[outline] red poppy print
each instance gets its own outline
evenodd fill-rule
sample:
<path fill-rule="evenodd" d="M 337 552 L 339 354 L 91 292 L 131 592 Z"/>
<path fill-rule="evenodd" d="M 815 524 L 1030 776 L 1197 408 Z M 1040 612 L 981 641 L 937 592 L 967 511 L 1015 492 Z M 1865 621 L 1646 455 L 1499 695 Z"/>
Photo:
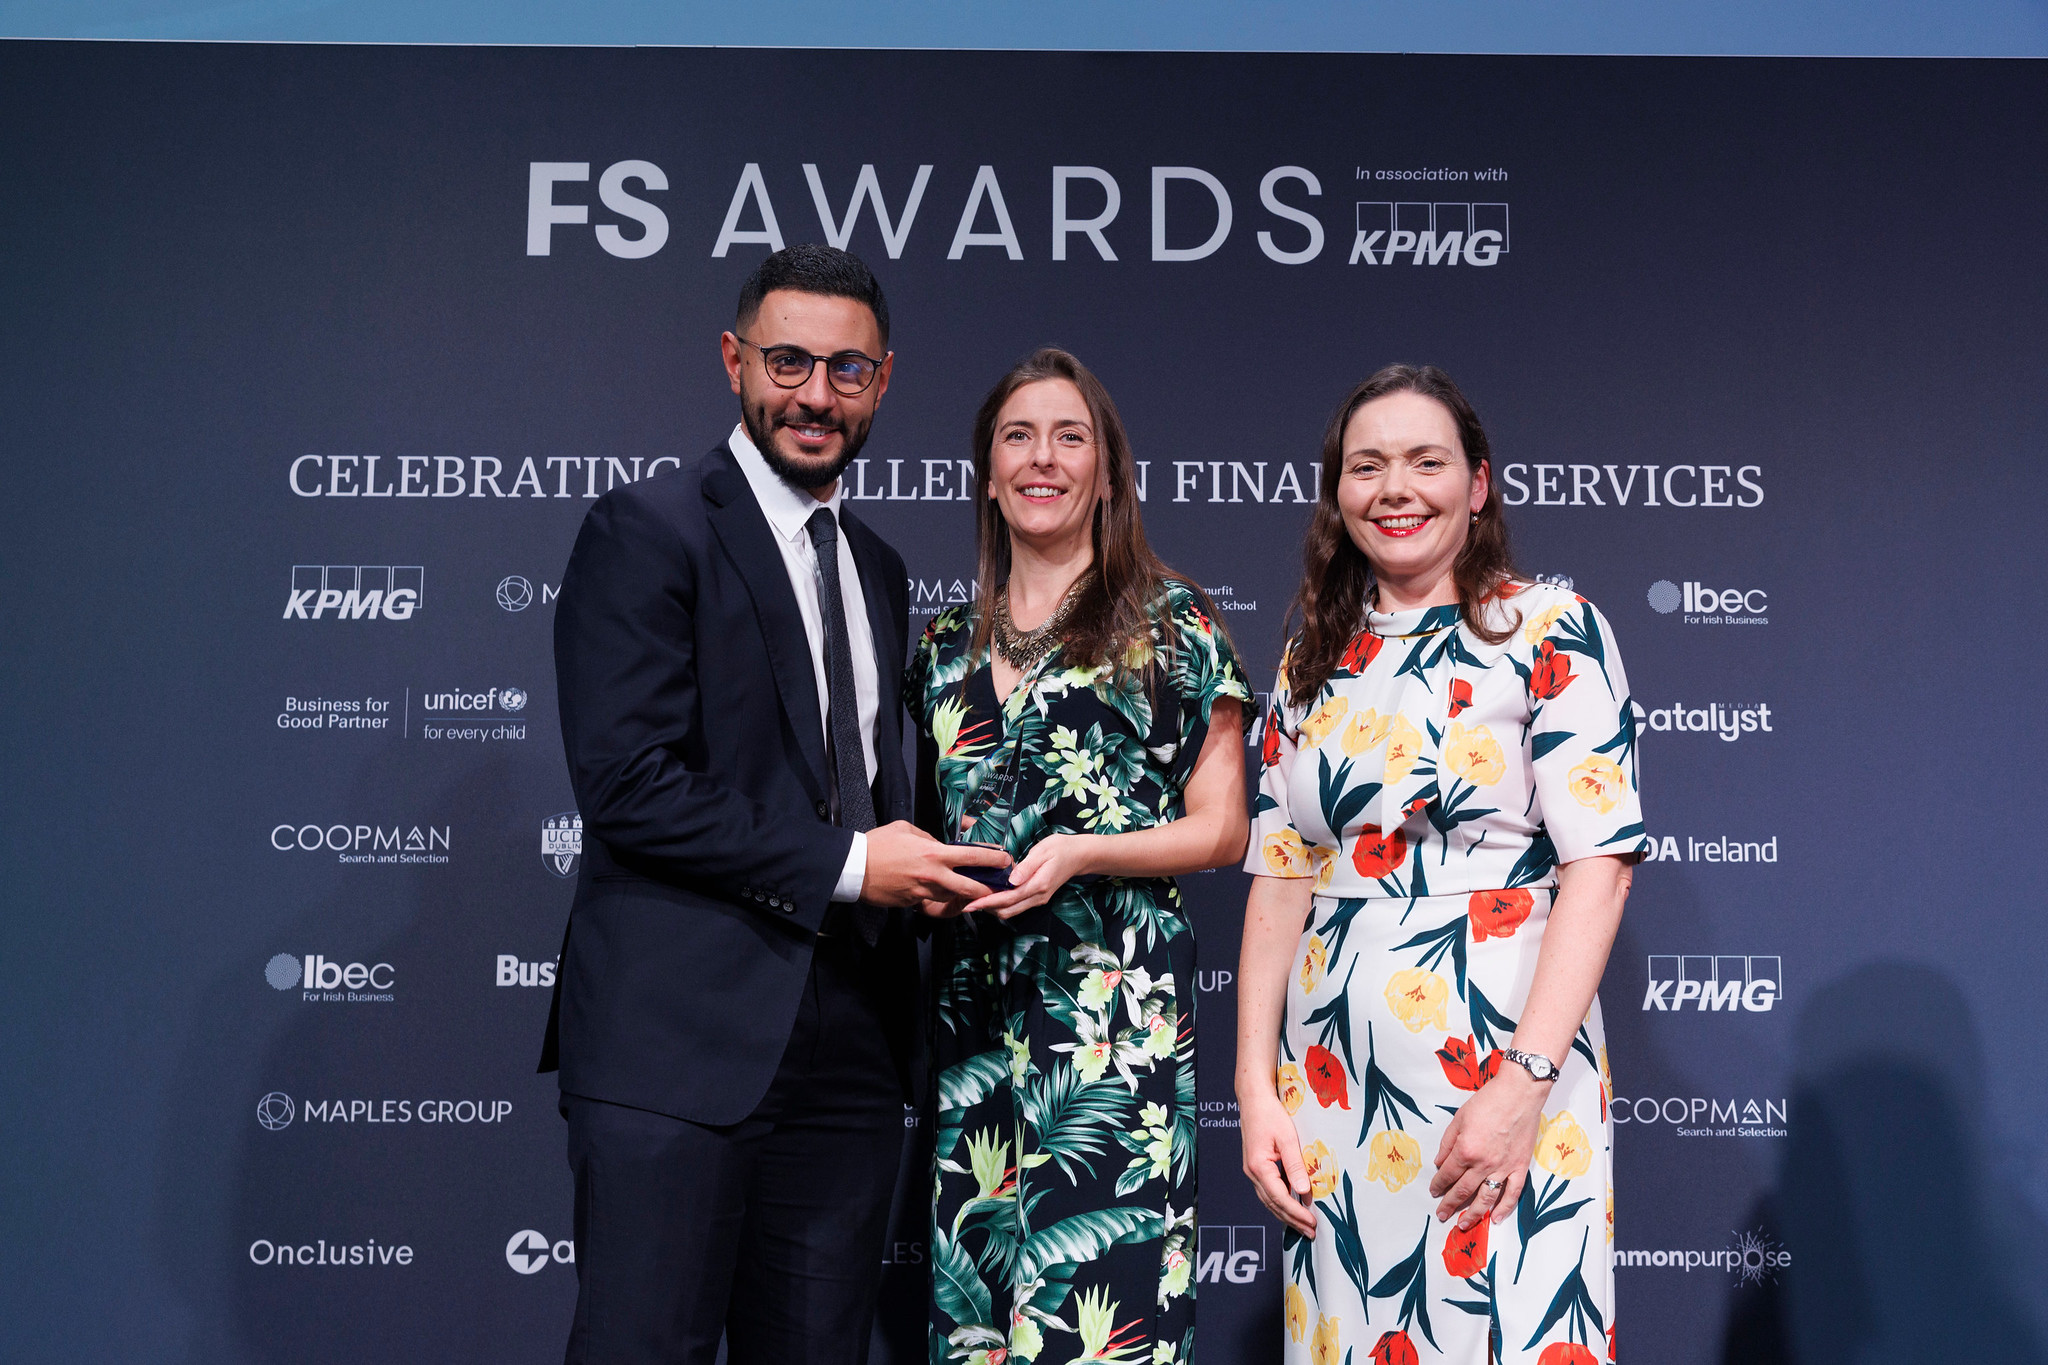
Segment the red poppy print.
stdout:
<path fill-rule="evenodd" d="M 1417 1353 L 1407 1333 L 1397 1330 L 1384 1333 L 1372 1349 L 1368 1357 L 1372 1365 L 1418 1365 Z"/>
<path fill-rule="evenodd" d="M 1435 1054 L 1449 1082 L 1458 1089 L 1475 1092 L 1498 1072 L 1501 1062 L 1500 1049 L 1493 1049 L 1482 1063 L 1472 1034 L 1464 1038 L 1450 1037 Z"/>
<path fill-rule="evenodd" d="M 1533 892 L 1523 889 L 1474 892 L 1470 897 L 1468 910 L 1473 942 L 1479 942 L 1489 938 L 1504 939 L 1512 937 L 1518 928 L 1527 920 L 1533 909 Z"/>
<path fill-rule="evenodd" d="M 1384 645 L 1384 640 L 1370 631 L 1364 631 L 1352 641 L 1341 658 L 1339 665 L 1340 670 L 1355 675 L 1362 674 Z"/>
<path fill-rule="evenodd" d="M 1539 646 L 1529 681 L 1529 688 L 1532 695 L 1540 700 L 1549 700 L 1561 694 L 1574 680 L 1568 655 L 1558 653 L 1551 641 L 1545 640 Z"/>
<path fill-rule="evenodd" d="M 1405 835 L 1398 828 L 1390 834 L 1384 833 L 1377 826 L 1368 825 L 1362 828 L 1355 842 L 1353 854 L 1354 865 L 1361 876 L 1376 879 L 1387 877 L 1404 863 L 1408 847 Z"/>
<path fill-rule="evenodd" d="M 1599 1365 L 1598 1359 L 1590 1348 L 1573 1342 L 1559 1342 L 1545 1347 L 1538 1357 L 1538 1365 Z"/>
<path fill-rule="evenodd" d="M 1482 1218 L 1474 1227 L 1463 1231 L 1453 1228 L 1445 1243 L 1443 1259 L 1446 1270 L 1454 1277 L 1462 1279 L 1477 1275 L 1484 1271 L 1487 1263 L 1490 1219 Z"/>
<path fill-rule="evenodd" d="M 1332 1052 L 1320 1045 L 1311 1045 L 1305 1054 L 1304 1067 L 1308 1084 L 1322 1107 L 1327 1108 L 1334 1104 L 1343 1109 L 1349 1109 L 1347 1076 L 1343 1064 Z"/>
<path fill-rule="evenodd" d="M 1472 691 L 1470 682 L 1464 679 L 1453 679 L 1450 688 L 1450 701 L 1448 716 L 1454 719 L 1472 705 Z"/>

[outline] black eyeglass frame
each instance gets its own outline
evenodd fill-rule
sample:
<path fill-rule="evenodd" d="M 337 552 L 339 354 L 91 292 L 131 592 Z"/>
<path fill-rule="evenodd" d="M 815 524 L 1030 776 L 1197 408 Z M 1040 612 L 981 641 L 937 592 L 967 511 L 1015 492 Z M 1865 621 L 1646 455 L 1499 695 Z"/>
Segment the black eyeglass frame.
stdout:
<path fill-rule="evenodd" d="M 797 389 L 807 383 L 819 362 L 827 362 L 827 383 L 834 391 L 846 397 L 857 397 L 873 385 L 887 357 L 877 358 L 853 349 L 820 356 L 793 345 L 765 347 L 735 333 L 735 340 L 756 350 L 761 355 L 764 369 L 772 384 L 784 389 Z M 868 377 L 857 389 L 848 390 L 833 380 L 829 362 L 855 357 L 869 366 Z M 771 352 L 804 358 L 809 362 L 803 377 L 792 383 L 786 383 L 776 376 L 768 360 Z"/>

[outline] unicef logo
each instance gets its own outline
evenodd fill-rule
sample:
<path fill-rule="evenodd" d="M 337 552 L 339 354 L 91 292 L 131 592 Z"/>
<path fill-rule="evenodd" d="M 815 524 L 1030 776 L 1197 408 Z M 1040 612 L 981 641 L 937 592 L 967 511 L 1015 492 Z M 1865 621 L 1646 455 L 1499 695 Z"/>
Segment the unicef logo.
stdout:
<path fill-rule="evenodd" d="M 1683 598 L 1682 592 L 1678 585 L 1668 580 L 1658 580 L 1648 588 L 1647 600 L 1652 609 L 1661 614 L 1670 614 L 1681 606 Z"/>
<path fill-rule="evenodd" d="M 528 700 L 528 694 L 525 690 L 514 687 L 507 687 L 499 690 L 500 704 L 506 712 L 517 712 L 523 710 Z"/>
<path fill-rule="evenodd" d="M 502 578 L 495 590 L 497 605 L 509 612 L 524 611 L 532 602 L 533 592 L 531 581 L 517 574 Z"/>
<path fill-rule="evenodd" d="M 279 953 L 269 960 L 265 969 L 265 979 L 270 986 L 279 991 L 292 990 L 302 979 L 302 963 L 297 957 L 288 953 Z"/>
<path fill-rule="evenodd" d="M 256 1109 L 256 1116 L 261 1127 L 268 1131 L 277 1132 L 289 1127 L 294 1118 L 294 1101 L 282 1092 L 270 1092 L 261 1098 Z"/>

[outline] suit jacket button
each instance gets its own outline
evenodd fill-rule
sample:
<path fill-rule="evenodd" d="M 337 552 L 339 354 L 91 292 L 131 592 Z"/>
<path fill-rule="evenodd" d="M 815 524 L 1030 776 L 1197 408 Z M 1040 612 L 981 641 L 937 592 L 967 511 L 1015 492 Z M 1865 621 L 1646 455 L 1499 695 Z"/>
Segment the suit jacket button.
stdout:
<path fill-rule="evenodd" d="M 819 819 L 824 820 L 829 820 L 829 805 L 824 801 L 819 801 L 816 805 L 816 813 Z"/>

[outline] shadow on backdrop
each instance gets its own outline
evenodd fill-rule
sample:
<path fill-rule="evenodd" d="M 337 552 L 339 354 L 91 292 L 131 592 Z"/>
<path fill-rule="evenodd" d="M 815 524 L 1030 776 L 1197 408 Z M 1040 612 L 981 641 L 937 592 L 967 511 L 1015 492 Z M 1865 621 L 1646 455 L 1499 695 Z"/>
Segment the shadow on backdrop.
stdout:
<path fill-rule="evenodd" d="M 2020 1183 L 1999 1177 L 1983 1106 L 1985 1056 L 1964 996 L 1950 978 L 1926 966 L 1895 962 L 1868 965 L 1822 989 L 1802 1013 L 1796 1035 L 1789 1141 L 1776 1184 L 1752 1212 L 1755 1223 L 1774 1231 L 1792 1257 L 1776 1283 L 1738 1299 L 1724 1335 L 1723 1365 L 1901 1365 L 1970 1360 L 2013 1365 L 2046 1364 L 2043 1300 L 2048 1296 L 2048 1226 L 2020 1199 L 2000 1196 Z"/>

